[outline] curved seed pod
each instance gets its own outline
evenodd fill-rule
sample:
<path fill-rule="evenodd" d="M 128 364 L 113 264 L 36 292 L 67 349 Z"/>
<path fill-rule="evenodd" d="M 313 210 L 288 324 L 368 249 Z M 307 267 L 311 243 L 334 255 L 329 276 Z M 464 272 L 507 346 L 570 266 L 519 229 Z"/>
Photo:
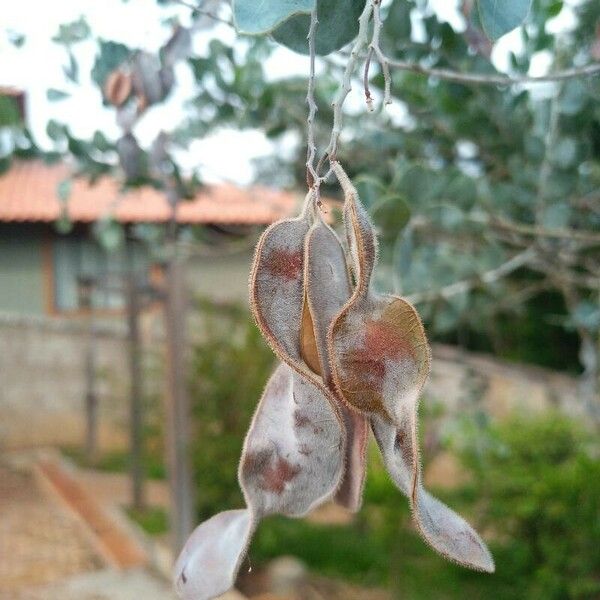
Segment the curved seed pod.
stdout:
<path fill-rule="evenodd" d="M 221 512 L 197 527 L 186 543 L 177 560 L 173 571 L 175 588 L 178 596 L 184 600 L 210 600 L 228 591 L 234 584 L 240 566 L 246 553 L 254 528 L 251 512 L 246 509 Z"/>
<path fill-rule="evenodd" d="M 368 216 L 361 204 L 355 189 L 339 164 L 334 162 L 333 167 L 347 197 L 344 212 L 347 235 L 356 279 L 355 292 L 334 320 L 327 334 L 335 385 L 347 402 L 371 416 L 372 426 L 387 468 L 398 487 L 409 498 L 418 527 L 426 541 L 440 553 L 464 566 L 490 572 L 494 570 L 492 558 L 484 543 L 465 521 L 426 492 L 421 484 L 421 471 L 416 427 L 419 396 L 430 370 L 430 352 L 422 324 L 414 307 L 399 297 L 377 295 L 370 290 L 370 279 L 376 260 L 376 241 Z"/>
<path fill-rule="evenodd" d="M 411 499 L 416 523 L 421 533 L 428 543 L 442 555 L 466 567 L 485 572 L 494 572 L 494 560 L 485 544 L 471 526 L 461 517 L 440 501 L 427 492 L 422 486 L 420 469 L 415 473 L 419 480 L 414 481 L 415 475 L 414 465 L 415 457 L 415 447 L 408 432 L 413 432 L 416 436 L 416 411 L 411 414 L 407 411 L 405 424 L 398 426 L 378 416 L 372 417 L 372 426 L 375 437 L 382 454 L 386 468 L 395 483 L 402 492 Z"/>
<path fill-rule="evenodd" d="M 333 319 L 351 295 L 351 289 L 345 254 L 338 238 L 334 231 L 319 217 L 307 236 L 305 246 L 305 283 L 306 297 L 303 312 L 303 321 L 302 340 L 312 337 L 313 345 L 302 344 L 302 354 L 307 364 L 315 371 L 321 374 L 324 382 L 329 388 L 334 389 L 327 342 L 327 331 Z M 344 475 L 341 486 L 336 495 L 336 502 L 355 512 L 360 508 L 366 471 L 366 449 L 368 438 L 368 420 L 364 415 L 351 408 L 342 400 L 336 397 L 336 402 L 343 419 L 347 437 L 344 461 Z"/>
<path fill-rule="evenodd" d="M 343 432 L 334 409 L 316 386 L 284 364 L 280 364 L 267 384 L 246 438 L 239 470 L 239 479 L 247 504 L 257 520 L 265 516 L 276 513 L 294 517 L 302 516 L 332 497 L 339 485 L 342 474 Z"/>
<path fill-rule="evenodd" d="M 250 306 L 258 326 L 263 335 L 278 357 L 300 373 L 313 374 L 305 364 L 300 351 L 300 335 L 304 297 L 304 240 L 311 226 L 311 214 L 313 195 L 309 193 L 305 201 L 304 209 L 299 217 L 279 221 L 267 228 L 260 238 L 256 248 L 250 279 Z"/>

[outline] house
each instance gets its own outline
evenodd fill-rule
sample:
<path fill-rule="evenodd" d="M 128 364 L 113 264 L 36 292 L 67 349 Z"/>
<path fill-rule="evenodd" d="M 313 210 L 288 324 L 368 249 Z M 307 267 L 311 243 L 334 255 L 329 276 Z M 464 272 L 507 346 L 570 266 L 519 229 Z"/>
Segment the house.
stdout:
<path fill-rule="evenodd" d="M 129 228 L 165 224 L 170 218 L 170 207 L 161 191 L 148 187 L 122 193 L 118 181 L 105 176 L 94 184 L 82 179 L 73 180 L 68 198 L 64 203 L 59 199 L 57 191 L 70 174 L 66 164 L 48 165 L 39 160 L 15 162 L 0 178 L 0 313 L 52 316 L 76 314 L 80 307 L 78 284 L 82 277 L 100 277 L 123 272 L 134 264 L 136 270 L 149 271 L 153 262 L 150 246 L 129 241 L 112 251 L 105 250 L 91 233 L 97 221 L 109 218 Z M 210 250 L 210 257 L 190 256 L 190 282 L 195 291 L 225 299 L 241 299 L 246 297 L 246 282 L 252 244 L 226 244 L 225 240 L 242 239 L 244 234 L 293 213 L 296 208 L 296 197 L 290 193 L 259 187 L 243 190 L 227 183 L 201 189 L 192 200 L 182 202 L 177 212 L 177 223 L 191 229 L 193 239 L 203 238 L 209 242 L 192 245 Z M 95 309 L 118 310 L 123 304 L 122 294 L 107 289 L 94 291 L 92 302 Z M 60 233 L 56 225 L 66 209 L 72 227 L 68 233 Z M 232 253 L 230 246 L 238 249 Z"/>
<path fill-rule="evenodd" d="M 170 206 L 158 190 L 142 188 L 123 194 L 117 181 L 106 176 L 93 185 L 82 179 L 73 181 L 66 205 L 73 227 L 61 234 L 56 226 L 64 208 L 56 192 L 70 172 L 65 164 L 47 165 L 40 161 L 14 162 L 9 170 L 0 175 L 0 401 L 0 450 L 39 445 L 81 445 L 85 429 L 85 404 L 90 383 L 89 358 L 92 346 L 95 366 L 92 370 L 100 414 L 98 437 L 100 448 L 123 447 L 127 442 L 129 380 L 123 272 L 128 276 L 133 265 L 135 272 L 151 277 L 154 261 L 152 246 L 129 241 L 110 252 L 97 242 L 92 231 L 98 220 L 109 217 L 129 229 L 165 224 L 170 218 Z M 246 301 L 248 272 L 257 232 L 273 221 L 296 212 L 296 196 L 263 188 L 243 190 L 229 184 L 202 188 L 193 200 L 182 202 L 177 213 L 188 255 L 186 274 L 190 293 L 219 299 Z M 144 349 L 152 353 L 161 347 L 162 310 L 146 310 L 139 321 Z M 84 311 L 80 297 L 82 277 L 101 279 L 112 274 L 118 275 L 116 288 L 97 286 L 91 297 L 93 312 Z M 146 388 L 160 389 L 160 382 L 145 381 Z M 143 378 L 155 374 L 156 369 L 150 369 Z M 197 330 L 191 317 L 189 327 Z"/>

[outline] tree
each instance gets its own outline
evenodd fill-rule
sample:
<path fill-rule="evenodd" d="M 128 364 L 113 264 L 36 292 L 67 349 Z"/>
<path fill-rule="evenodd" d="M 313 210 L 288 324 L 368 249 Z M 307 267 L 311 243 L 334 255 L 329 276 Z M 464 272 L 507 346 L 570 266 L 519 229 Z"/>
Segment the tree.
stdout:
<path fill-rule="evenodd" d="M 363 199 L 369 204 L 384 236 L 383 257 L 389 267 L 380 285 L 397 288 L 419 303 L 437 335 L 470 331 L 499 343 L 498 324 L 515 320 L 524 311 L 540 313 L 539 326 L 548 330 L 560 326 L 578 336 L 582 377 L 581 396 L 590 413 L 598 418 L 600 313 L 598 298 L 599 222 L 598 116 L 594 101 L 599 91 L 599 42 L 595 28 L 600 16 L 597 2 L 583 2 L 574 9 L 555 1 L 511 2 L 494 18 L 490 2 L 464 3 L 461 31 L 440 20 L 424 2 L 397 1 L 382 7 L 373 2 L 374 25 L 354 42 L 353 56 L 343 55 L 341 60 L 325 58 L 326 73 L 316 79 L 315 98 L 321 110 L 314 134 L 320 146 L 335 151 L 342 113 L 339 109 L 349 86 L 364 90 L 366 108 L 373 108 L 375 95 L 406 110 L 402 118 L 387 116 L 369 119 L 363 114 L 346 121 L 344 145 L 339 149 L 339 158 L 358 179 Z M 291 103 L 282 109 L 298 80 L 289 80 L 264 89 L 269 96 L 258 115 L 274 134 L 294 126 L 302 133 L 306 125 Z M 527 16 L 520 30 L 523 49 L 509 54 L 508 74 L 498 72 L 491 60 L 492 40 Z M 528 76 L 533 62 L 544 54 L 551 56 L 549 74 L 538 78 Z M 576 25 L 571 29 L 552 28 L 552 19 L 571 12 Z M 295 163 L 296 180 L 304 179 L 300 156 Z M 276 27 L 273 37 L 293 47 L 297 40 L 284 40 Z M 331 91 L 341 77 L 342 85 L 337 97 Z M 356 64 L 360 59 L 365 65 L 360 73 Z M 308 17 L 304 17 L 303 34 L 308 28 Z M 553 341 L 542 332 L 537 339 Z M 327 142 L 331 121 L 335 130 Z M 276 177 L 273 168 L 264 177 Z M 328 106 L 334 97 L 333 112 Z"/>

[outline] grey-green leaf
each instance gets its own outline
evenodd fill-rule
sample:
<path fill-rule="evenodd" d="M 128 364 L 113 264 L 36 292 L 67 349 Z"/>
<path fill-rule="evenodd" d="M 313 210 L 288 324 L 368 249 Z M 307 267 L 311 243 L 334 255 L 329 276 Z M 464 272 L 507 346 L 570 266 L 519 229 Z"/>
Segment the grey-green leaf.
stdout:
<path fill-rule="evenodd" d="M 480 18 L 483 28 L 490 39 L 495 40 L 519 26 L 524 21 L 528 14 L 532 4 L 532 0 L 477 0 Z"/>
<path fill-rule="evenodd" d="M 291 17 L 309 14 L 314 8 L 316 0 L 233 0 L 233 13 L 235 26 L 238 32 L 245 34 L 258 35 L 272 32 L 275 28 Z"/>
<path fill-rule="evenodd" d="M 326 55 L 344 46 L 353 40 L 358 33 L 358 20 L 364 8 L 366 0 L 317 0 L 317 7 L 318 24 L 316 34 L 315 49 L 317 55 Z M 276 41 L 299 53 L 309 54 L 307 37 L 311 18 L 307 15 L 300 15 L 291 18 L 273 32 L 273 36 Z"/>
<path fill-rule="evenodd" d="M 407 203 L 403 197 L 394 194 L 381 198 L 372 208 L 371 213 L 376 226 L 382 239 L 388 241 L 393 240 L 397 237 L 407 224 L 410 218 L 410 209 Z"/>

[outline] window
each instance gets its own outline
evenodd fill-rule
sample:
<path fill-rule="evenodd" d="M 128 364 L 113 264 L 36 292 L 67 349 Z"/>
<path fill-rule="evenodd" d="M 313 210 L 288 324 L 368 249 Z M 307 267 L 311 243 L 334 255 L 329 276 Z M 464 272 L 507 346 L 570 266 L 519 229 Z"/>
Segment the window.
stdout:
<path fill-rule="evenodd" d="M 131 268 L 140 279 L 148 279 L 149 265 L 148 255 L 143 245 L 129 242 L 127 247 L 123 247 L 113 252 L 107 252 L 95 241 L 83 238 L 69 238 L 58 238 L 54 241 L 52 250 L 53 272 L 54 308 L 58 311 L 74 311 L 81 308 L 80 293 L 80 282 L 82 278 L 90 278 L 94 283 L 92 288 L 91 307 L 98 309 L 121 309 L 125 307 L 125 296 L 123 288 L 124 277 L 129 275 Z"/>

